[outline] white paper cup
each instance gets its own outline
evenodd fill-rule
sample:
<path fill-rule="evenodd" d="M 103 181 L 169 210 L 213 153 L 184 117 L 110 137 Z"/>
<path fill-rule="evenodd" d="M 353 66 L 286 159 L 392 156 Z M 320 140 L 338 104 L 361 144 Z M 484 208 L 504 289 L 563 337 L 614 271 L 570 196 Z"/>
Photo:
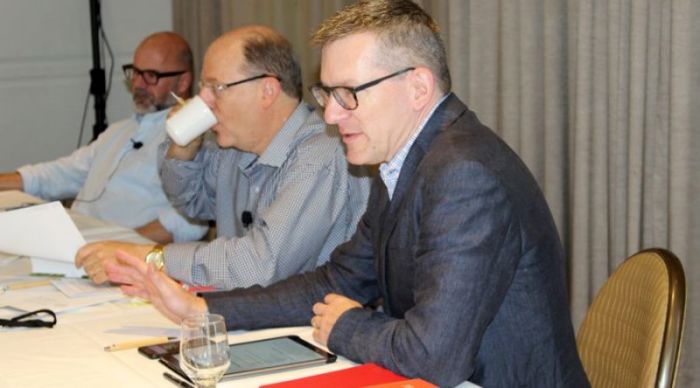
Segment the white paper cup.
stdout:
<path fill-rule="evenodd" d="M 197 95 L 189 100 L 183 107 L 166 120 L 166 130 L 168 134 L 175 143 L 181 146 L 185 146 L 198 136 L 200 135 L 217 123 L 216 117 L 203 100 Z"/>

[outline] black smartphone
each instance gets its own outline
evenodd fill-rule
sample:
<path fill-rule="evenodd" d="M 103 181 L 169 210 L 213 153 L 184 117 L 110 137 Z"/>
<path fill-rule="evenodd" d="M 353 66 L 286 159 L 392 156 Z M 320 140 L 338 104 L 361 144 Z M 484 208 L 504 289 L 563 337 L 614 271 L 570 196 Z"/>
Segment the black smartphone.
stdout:
<path fill-rule="evenodd" d="M 150 359 L 158 359 L 165 356 L 179 353 L 179 341 L 172 341 L 166 343 L 144 346 L 138 348 L 138 352 Z"/>

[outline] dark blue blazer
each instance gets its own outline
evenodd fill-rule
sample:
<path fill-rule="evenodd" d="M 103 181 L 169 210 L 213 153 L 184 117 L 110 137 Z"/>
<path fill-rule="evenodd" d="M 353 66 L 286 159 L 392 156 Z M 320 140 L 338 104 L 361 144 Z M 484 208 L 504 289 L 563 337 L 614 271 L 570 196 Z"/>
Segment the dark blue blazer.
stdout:
<path fill-rule="evenodd" d="M 308 324 L 312 315 L 311 306 L 329 292 L 336 292 L 367 305 L 380 303 L 381 309 L 353 309 L 343 314 L 332 329 L 328 348 L 356 362 L 374 362 L 405 376 L 419 377 L 443 386 L 453 386 L 467 379 L 486 387 L 581 387 L 588 386 L 576 349 L 566 290 L 563 252 L 551 214 L 538 185 L 522 161 L 496 134 L 481 124 L 459 99 L 450 94 L 429 120 L 409 152 L 391 201 L 380 178 L 374 180 L 367 209 L 352 239 L 335 250 L 329 263 L 312 272 L 299 275 L 266 288 L 258 287 L 213 294 L 206 297 L 210 311 L 224 314 L 231 329 Z"/>

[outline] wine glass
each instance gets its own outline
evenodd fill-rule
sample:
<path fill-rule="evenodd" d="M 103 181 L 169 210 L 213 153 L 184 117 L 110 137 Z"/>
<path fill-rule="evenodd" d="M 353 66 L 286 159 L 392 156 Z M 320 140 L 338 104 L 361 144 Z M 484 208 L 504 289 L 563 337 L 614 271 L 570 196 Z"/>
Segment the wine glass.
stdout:
<path fill-rule="evenodd" d="M 221 378 L 230 365 L 227 331 L 223 317 L 217 314 L 201 314 L 189 316 L 181 322 L 180 355 L 180 367 L 198 387 L 214 387 Z"/>

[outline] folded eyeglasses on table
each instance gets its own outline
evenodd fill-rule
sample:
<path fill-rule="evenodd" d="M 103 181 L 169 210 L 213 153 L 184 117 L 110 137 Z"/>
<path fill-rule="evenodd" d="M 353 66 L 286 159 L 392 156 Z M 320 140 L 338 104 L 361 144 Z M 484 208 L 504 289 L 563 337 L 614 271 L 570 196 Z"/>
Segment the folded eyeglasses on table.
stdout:
<path fill-rule="evenodd" d="M 57 322 L 57 318 L 55 313 L 47 308 L 38 310 L 23 314 L 10 319 L 0 319 L 0 326 L 7 327 L 19 327 L 38 328 L 43 327 L 52 328 Z M 37 319 L 27 319 L 36 315 Z"/>

